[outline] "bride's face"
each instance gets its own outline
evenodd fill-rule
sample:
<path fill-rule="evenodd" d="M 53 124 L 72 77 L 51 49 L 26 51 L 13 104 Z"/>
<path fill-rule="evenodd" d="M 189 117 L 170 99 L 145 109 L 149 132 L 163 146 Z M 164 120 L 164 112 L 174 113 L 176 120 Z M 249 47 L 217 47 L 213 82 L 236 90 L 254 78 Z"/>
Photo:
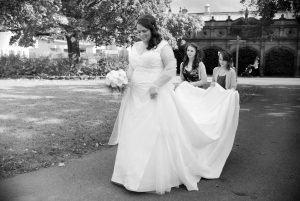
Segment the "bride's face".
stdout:
<path fill-rule="evenodd" d="M 138 38 L 140 38 L 143 42 L 148 43 L 151 37 L 151 33 L 150 29 L 148 29 L 143 26 L 139 24 L 137 24 L 137 30 Z"/>

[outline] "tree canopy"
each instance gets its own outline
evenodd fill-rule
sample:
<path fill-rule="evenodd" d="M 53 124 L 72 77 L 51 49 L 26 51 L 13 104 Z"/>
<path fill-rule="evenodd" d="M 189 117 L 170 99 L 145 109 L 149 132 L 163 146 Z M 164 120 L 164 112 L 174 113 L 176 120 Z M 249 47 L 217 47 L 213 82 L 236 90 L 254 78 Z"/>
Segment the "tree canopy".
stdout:
<path fill-rule="evenodd" d="M 262 17 L 262 23 L 266 25 L 271 24 L 272 20 L 275 16 L 275 14 L 281 11 L 289 11 L 294 13 L 294 17 L 296 18 L 299 23 L 300 21 L 300 1 L 298 0 L 240 0 L 241 3 L 250 7 L 254 9 L 257 14 Z"/>
<path fill-rule="evenodd" d="M 154 15 L 158 19 L 158 24 L 161 29 L 162 34 L 171 40 L 175 40 L 181 37 L 188 32 L 195 31 L 199 31 L 202 27 L 202 20 L 192 16 L 180 16 L 173 14 L 166 14 L 165 12 L 171 0 L 77 0 L 45 0 L 41 1 L 27 0 L 0 0 L 0 23 L 5 30 L 9 30 L 15 34 L 11 39 L 11 43 L 17 42 L 22 46 L 29 46 L 34 44 L 34 37 L 46 35 L 55 38 L 59 38 L 67 36 L 74 36 L 75 39 L 84 39 L 93 41 L 98 45 L 111 43 L 112 39 L 116 44 L 123 44 L 133 39 L 134 35 L 135 22 L 140 15 L 147 13 Z"/>
<path fill-rule="evenodd" d="M 189 32 L 200 31 L 203 23 L 200 18 L 187 15 L 176 15 L 165 12 L 168 8 L 171 0 L 44 0 L 40 1 L 30 0 L 0 0 L 0 29 L 10 31 L 15 35 L 11 39 L 10 43 L 17 43 L 21 46 L 33 46 L 36 38 L 47 36 L 48 39 L 66 38 L 68 47 L 68 51 L 71 67 L 74 68 L 75 64 L 79 62 L 80 53 L 79 46 L 79 41 L 82 39 L 95 42 L 97 46 L 110 44 L 123 45 L 126 43 L 132 43 L 135 39 L 135 24 L 138 17 L 144 14 L 151 14 L 157 19 L 158 25 L 163 36 L 175 47 L 177 40 Z"/>

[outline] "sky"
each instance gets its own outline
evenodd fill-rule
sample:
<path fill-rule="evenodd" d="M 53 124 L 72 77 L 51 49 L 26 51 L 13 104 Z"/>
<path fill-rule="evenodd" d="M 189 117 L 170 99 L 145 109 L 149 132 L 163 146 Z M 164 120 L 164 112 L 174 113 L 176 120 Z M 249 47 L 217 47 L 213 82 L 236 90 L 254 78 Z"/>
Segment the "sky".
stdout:
<path fill-rule="evenodd" d="M 206 4 L 210 4 L 210 11 L 213 12 L 222 12 L 239 11 L 243 9 L 244 8 L 242 4 L 241 5 L 240 0 L 173 0 L 171 4 L 171 8 L 173 13 L 178 13 L 180 7 L 188 9 L 188 12 L 191 13 L 204 12 L 204 8 Z"/>

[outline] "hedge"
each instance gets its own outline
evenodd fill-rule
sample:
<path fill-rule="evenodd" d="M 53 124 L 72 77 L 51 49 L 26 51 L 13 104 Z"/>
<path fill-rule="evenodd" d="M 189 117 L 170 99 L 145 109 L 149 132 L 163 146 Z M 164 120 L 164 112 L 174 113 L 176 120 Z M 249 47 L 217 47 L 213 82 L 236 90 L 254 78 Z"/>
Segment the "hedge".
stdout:
<path fill-rule="evenodd" d="M 295 60 L 294 56 L 289 50 L 281 48 L 276 48 L 272 50 L 266 55 L 266 63 L 264 71 L 264 75 L 267 76 L 287 76 L 289 77 L 294 75 L 294 62 Z"/>
<path fill-rule="evenodd" d="M 68 58 L 52 58 L 48 57 L 32 58 L 26 58 L 14 55 L 0 57 L 0 78 L 18 78 L 22 77 L 41 78 L 55 77 L 82 76 L 104 76 L 110 71 L 114 69 L 126 69 L 128 65 L 127 59 L 125 58 L 98 57 L 82 58 L 79 63 L 76 67 L 76 73 L 70 73 L 70 66 Z"/>

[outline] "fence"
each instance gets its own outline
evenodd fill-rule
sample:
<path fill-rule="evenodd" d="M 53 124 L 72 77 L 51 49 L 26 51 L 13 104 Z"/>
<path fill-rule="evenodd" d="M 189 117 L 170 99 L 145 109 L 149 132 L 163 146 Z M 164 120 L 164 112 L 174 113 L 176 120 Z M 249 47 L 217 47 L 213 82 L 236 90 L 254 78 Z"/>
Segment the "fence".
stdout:
<path fill-rule="evenodd" d="M 7 56 L 12 54 L 13 55 L 18 55 L 22 57 L 26 57 L 29 58 L 29 50 L 28 48 L 18 47 L 8 47 L 10 48 L 0 49 L 0 56 Z"/>

